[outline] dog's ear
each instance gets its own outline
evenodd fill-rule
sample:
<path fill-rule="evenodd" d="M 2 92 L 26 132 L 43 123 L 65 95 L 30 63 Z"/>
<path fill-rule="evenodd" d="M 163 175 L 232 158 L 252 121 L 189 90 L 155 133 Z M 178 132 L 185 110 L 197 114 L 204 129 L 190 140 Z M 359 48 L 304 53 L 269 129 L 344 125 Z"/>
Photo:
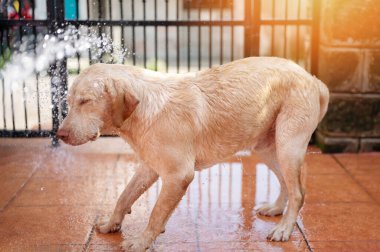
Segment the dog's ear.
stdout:
<path fill-rule="evenodd" d="M 124 95 L 124 108 L 125 106 L 124 120 L 128 118 L 135 110 L 140 101 L 133 95 L 130 92 L 126 91 Z"/>
<path fill-rule="evenodd" d="M 104 82 L 105 92 L 110 96 L 111 104 L 111 112 L 113 126 L 120 127 L 126 119 L 129 118 L 136 108 L 139 103 L 139 101 L 133 94 L 126 90 L 124 83 L 120 80 L 108 80 Z"/>

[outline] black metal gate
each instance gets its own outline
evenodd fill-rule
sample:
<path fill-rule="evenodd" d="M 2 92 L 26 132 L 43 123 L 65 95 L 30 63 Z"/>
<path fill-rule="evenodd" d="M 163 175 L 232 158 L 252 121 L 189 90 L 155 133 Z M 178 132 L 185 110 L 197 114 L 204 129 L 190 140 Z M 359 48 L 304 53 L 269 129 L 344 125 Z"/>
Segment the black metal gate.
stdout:
<path fill-rule="evenodd" d="M 9 12 L 12 1 L 0 1 L 4 3 L 0 7 L 0 34 L 1 48 L 0 69 L 4 66 L 19 43 L 26 37 L 33 38 L 35 51 L 38 35 L 43 34 L 56 34 L 58 30 L 70 26 L 83 30 L 87 33 L 94 32 L 99 35 L 106 34 L 123 46 L 129 49 L 129 54 L 123 56 L 122 63 L 137 65 L 159 71 L 174 72 L 192 71 L 225 63 L 239 58 L 253 56 L 278 56 L 292 59 L 317 76 L 318 66 L 319 30 L 319 0 L 313 0 L 187 0 L 45 0 L 18 0 L 19 6 L 11 16 Z M 3 83 L 1 79 L 0 113 L 2 120 L 0 124 L 0 137 L 44 137 L 49 136 L 53 138 L 53 144 L 57 144 L 55 133 L 67 111 L 65 98 L 68 87 L 69 79 L 79 73 L 86 66 L 98 61 L 113 63 L 113 59 L 94 58 L 90 50 L 86 53 L 55 61 L 45 76 L 35 72 L 33 79 L 22 83 L 22 90 L 17 92 Z M 41 98 L 43 86 L 48 100 Z M 43 85 L 43 80 L 49 80 L 49 85 Z M 29 90 L 34 94 L 32 99 Z"/>

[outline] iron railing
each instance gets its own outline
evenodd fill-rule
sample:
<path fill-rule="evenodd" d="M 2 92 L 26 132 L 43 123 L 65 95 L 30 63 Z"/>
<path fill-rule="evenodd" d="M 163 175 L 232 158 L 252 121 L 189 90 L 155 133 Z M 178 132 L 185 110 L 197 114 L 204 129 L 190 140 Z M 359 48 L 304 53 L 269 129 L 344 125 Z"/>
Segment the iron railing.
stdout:
<path fill-rule="evenodd" d="M 318 71 L 319 27 L 319 0 L 285 0 L 280 2 L 276 0 L 267 1 L 255 0 L 210 0 L 206 1 L 194 0 L 84 0 L 68 1 L 60 0 L 30 0 L 30 17 L 25 17 L 21 6 L 18 19 L 10 19 L 4 16 L 0 20 L 0 52 L 3 59 L 10 55 L 16 44 L 28 36 L 34 36 L 34 48 L 39 34 L 55 34 L 59 28 L 73 26 L 87 33 L 106 34 L 132 52 L 124 56 L 121 63 L 137 65 L 159 71 L 170 72 L 180 72 L 193 71 L 225 63 L 240 58 L 252 56 L 278 56 L 292 59 L 316 76 Z M 76 75 L 88 65 L 98 61 L 113 62 L 103 58 L 95 58 L 90 50 L 86 53 L 78 54 L 73 57 L 57 61 L 51 66 L 47 76 L 36 73 L 33 81 L 22 83 L 22 90 L 17 92 L 1 83 L 0 114 L 3 119 L 0 123 L 0 137 L 28 137 L 51 136 L 56 145 L 55 133 L 67 111 L 65 97 L 72 76 Z M 42 5 L 46 6 L 46 16 L 42 10 L 37 17 L 37 10 Z M 52 75 L 56 76 L 59 81 L 51 81 Z M 50 80 L 50 85 L 42 85 L 45 80 Z M 28 89 L 33 91 L 32 99 Z M 42 96 L 51 97 L 43 100 Z"/>

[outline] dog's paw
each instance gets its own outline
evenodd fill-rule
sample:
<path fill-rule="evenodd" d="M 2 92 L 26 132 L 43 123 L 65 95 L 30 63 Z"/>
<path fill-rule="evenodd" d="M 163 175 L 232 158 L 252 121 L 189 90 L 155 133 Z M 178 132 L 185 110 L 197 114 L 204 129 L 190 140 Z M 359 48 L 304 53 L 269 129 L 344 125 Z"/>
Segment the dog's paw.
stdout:
<path fill-rule="evenodd" d="M 138 252 L 145 251 L 148 249 L 149 249 L 151 242 L 147 239 L 142 236 L 138 236 L 138 237 L 128 239 L 123 241 L 121 246 L 125 251 Z"/>
<path fill-rule="evenodd" d="M 263 203 L 265 204 L 261 204 L 255 207 L 254 210 L 259 214 L 265 216 L 274 216 L 283 214 L 284 208 L 285 207 L 278 206 L 272 203 L 273 204 L 267 203 Z"/>
<path fill-rule="evenodd" d="M 293 230 L 294 224 L 282 223 L 280 223 L 274 227 L 271 231 L 267 237 L 268 240 L 273 241 L 288 241 Z"/>
<path fill-rule="evenodd" d="M 96 223 L 96 228 L 99 232 L 104 234 L 108 233 L 117 232 L 120 230 L 121 226 L 121 224 L 119 223 L 111 223 L 107 220 L 108 221 L 102 220 L 100 221 L 98 221 L 97 225 Z"/>

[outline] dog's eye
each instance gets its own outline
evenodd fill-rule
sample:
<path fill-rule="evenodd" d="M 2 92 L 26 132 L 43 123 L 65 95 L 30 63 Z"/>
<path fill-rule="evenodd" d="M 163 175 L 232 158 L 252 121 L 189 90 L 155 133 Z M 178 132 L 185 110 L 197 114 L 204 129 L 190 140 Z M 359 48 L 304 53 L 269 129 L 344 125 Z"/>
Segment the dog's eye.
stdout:
<path fill-rule="evenodd" d="M 79 105 L 83 105 L 91 101 L 89 100 L 91 99 L 82 99 L 81 101 L 80 99 Z"/>

